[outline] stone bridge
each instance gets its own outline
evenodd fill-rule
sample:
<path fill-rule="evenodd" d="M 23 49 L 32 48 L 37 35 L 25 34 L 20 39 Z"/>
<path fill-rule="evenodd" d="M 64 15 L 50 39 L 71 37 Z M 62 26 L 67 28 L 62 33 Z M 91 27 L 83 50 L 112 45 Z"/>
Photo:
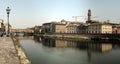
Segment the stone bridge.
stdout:
<path fill-rule="evenodd" d="M 15 35 L 21 35 L 21 34 L 25 36 L 26 35 L 33 35 L 34 31 L 33 29 L 11 29 L 11 31 L 10 32 Z"/>
<path fill-rule="evenodd" d="M 22 32 L 27 33 L 33 33 L 35 31 L 32 29 L 11 29 L 11 33 L 24 33 Z"/>

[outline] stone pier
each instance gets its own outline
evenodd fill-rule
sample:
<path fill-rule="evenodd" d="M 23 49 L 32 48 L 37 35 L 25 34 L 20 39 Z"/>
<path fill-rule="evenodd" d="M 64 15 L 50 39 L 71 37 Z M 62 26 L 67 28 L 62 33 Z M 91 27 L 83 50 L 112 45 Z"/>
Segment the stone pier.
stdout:
<path fill-rule="evenodd" d="M 17 52 L 13 43 L 12 39 L 9 37 L 0 37 L 0 64 L 20 64 L 20 62 L 19 58 L 17 54 Z"/>

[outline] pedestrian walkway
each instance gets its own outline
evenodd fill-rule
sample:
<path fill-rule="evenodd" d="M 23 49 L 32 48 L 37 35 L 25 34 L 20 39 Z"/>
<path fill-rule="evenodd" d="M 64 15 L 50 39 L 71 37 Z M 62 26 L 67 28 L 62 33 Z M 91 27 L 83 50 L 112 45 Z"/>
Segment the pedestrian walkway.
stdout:
<path fill-rule="evenodd" d="M 15 48 L 12 40 L 10 37 L 0 37 L 0 64 L 20 64 L 20 60 L 19 59 Z"/>

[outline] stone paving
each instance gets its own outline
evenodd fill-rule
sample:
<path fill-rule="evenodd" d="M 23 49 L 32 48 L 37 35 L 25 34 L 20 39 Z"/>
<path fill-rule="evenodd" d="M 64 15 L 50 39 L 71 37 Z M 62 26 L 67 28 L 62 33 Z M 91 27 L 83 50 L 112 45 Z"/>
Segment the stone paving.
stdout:
<path fill-rule="evenodd" d="M 20 64 L 20 61 L 15 48 L 12 40 L 10 37 L 0 37 L 0 64 Z"/>

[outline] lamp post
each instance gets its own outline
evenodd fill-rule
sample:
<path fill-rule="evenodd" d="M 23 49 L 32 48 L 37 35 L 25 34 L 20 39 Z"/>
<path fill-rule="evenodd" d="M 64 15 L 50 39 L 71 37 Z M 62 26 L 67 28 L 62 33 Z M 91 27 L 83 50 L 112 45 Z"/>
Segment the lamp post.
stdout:
<path fill-rule="evenodd" d="M 9 25 L 10 27 L 9 20 L 10 9 L 11 10 L 8 6 L 6 10 L 7 14 L 7 22 L 8 22 L 7 26 L 8 24 L 7 29 L 7 34 L 5 35 L 9 36 L 10 34 L 10 30 Z"/>

